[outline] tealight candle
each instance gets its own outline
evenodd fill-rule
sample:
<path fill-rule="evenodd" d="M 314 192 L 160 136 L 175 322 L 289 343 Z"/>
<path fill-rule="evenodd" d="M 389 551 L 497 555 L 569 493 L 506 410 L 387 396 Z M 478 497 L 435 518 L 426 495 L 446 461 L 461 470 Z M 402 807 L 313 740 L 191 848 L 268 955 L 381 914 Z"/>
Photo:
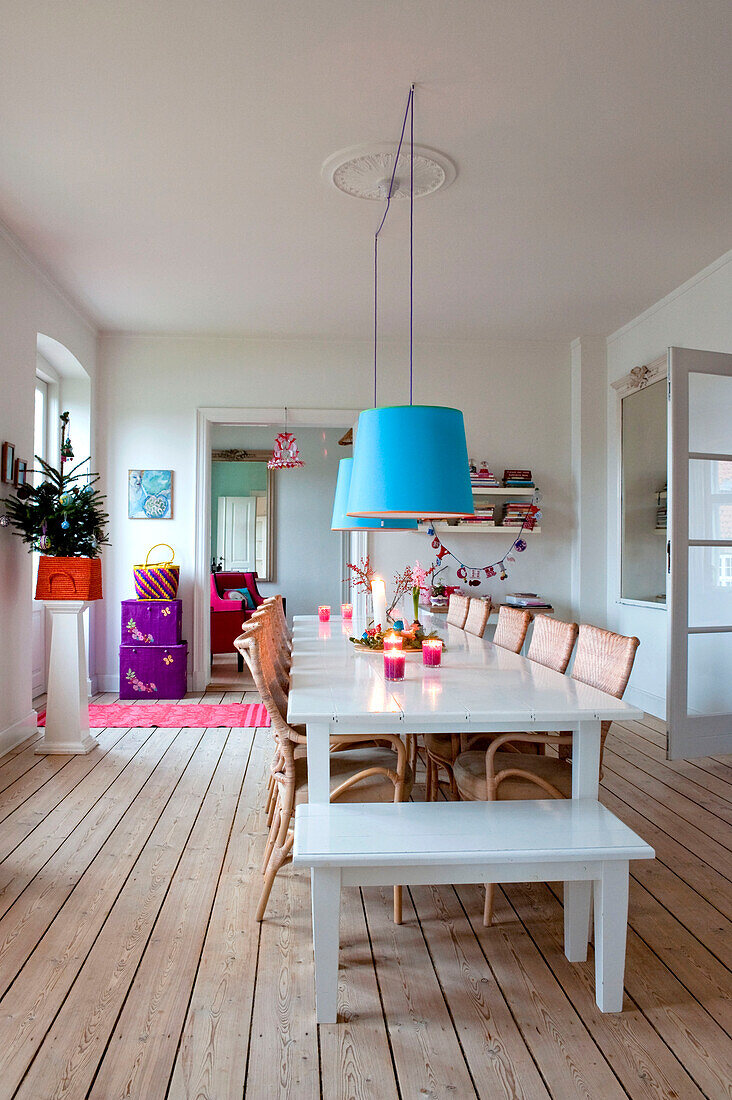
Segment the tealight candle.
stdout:
<path fill-rule="evenodd" d="M 344 620 L 352 620 L 353 616 L 353 605 L 349 603 L 341 603 L 341 615 Z"/>
<path fill-rule="evenodd" d="M 422 643 L 422 647 L 423 665 L 430 667 L 435 667 L 440 666 L 443 644 L 441 639 L 425 639 Z"/>
<path fill-rule="evenodd" d="M 384 650 L 384 673 L 386 681 L 400 681 L 404 680 L 405 670 L 405 653 L 400 649 L 395 649 Z"/>
<path fill-rule="evenodd" d="M 393 631 L 389 631 L 384 635 L 383 642 L 383 648 L 384 652 L 397 651 L 401 651 L 403 647 L 402 636 Z"/>
<path fill-rule="evenodd" d="M 318 609 L 319 622 L 330 622 L 330 605 L 320 605 Z"/>

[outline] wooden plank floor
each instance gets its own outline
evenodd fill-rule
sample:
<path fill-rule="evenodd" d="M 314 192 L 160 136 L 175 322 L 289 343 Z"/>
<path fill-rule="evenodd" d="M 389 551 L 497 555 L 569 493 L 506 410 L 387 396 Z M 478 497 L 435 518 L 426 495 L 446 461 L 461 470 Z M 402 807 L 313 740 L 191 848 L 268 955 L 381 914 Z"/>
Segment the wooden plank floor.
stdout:
<path fill-rule="evenodd" d="M 287 869 L 277 878 L 264 924 L 254 923 L 265 831 L 262 811 L 271 743 L 268 731 L 243 729 L 109 730 L 99 732 L 99 747 L 86 757 L 34 757 L 33 738 L 0 760 L 0 1099 L 267 1100 L 460 1100 L 464 1098 L 708 1100 L 732 1096 L 732 935 L 732 773 L 729 760 L 666 762 L 663 727 L 651 718 L 613 727 L 607 744 L 602 800 L 656 848 L 657 859 L 632 868 L 626 994 L 622 1016 L 605 1016 L 595 1008 L 593 964 L 570 964 L 563 955 L 561 886 L 517 883 L 496 892 L 496 925 L 483 929 L 480 886 L 405 889 L 403 927 L 393 926 L 390 889 L 347 890 L 343 897 L 339 1025 L 315 1027 L 308 875 Z"/>

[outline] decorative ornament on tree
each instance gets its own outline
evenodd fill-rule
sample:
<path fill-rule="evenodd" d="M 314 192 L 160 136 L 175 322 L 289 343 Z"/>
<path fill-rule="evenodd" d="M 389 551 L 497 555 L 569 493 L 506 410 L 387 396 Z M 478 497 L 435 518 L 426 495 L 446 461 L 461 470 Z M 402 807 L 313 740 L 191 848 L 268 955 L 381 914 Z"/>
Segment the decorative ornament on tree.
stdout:
<path fill-rule="evenodd" d="M 0 527 L 6 527 L 10 526 L 10 518 L 6 514 L 0 515 Z"/>
<path fill-rule="evenodd" d="M 73 500 L 73 496 L 71 492 L 67 491 L 61 494 L 59 498 L 59 503 L 64 507 L 69 507 Z"/>
<path fill-rule="evenodd" d="M 61 435 L 60 451 L 61 463 L 63 467 L 63 461 L 74 458 L 74 454 L 71 443 L 69 432 L 69 425 L 70 415 L 67 410 L 60 415 L 61 427 L 60 431 Z"/>

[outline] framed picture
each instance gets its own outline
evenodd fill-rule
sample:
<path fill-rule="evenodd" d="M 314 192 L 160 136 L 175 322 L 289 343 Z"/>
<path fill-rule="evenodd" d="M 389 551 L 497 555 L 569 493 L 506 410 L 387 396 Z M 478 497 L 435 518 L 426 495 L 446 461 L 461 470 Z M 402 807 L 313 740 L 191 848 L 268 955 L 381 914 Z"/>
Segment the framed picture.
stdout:
<path fill-rule="evenodd" d="M 2 451 L 0 477 L 3 483 L 13 483 L 14 473 L 15 448 L 13 443 L 3 442 L 2 447 Z"/>
<path fill-rule="evenodd" d="M 14 471 L 14 482 L 15 488 L 27 483 L 27 461 L 19 458 L 15 460 Z"/>
<path fill-rule="evenodd" d="M 173 471 L 155 469 L 151 470 L 128 470 L 128 519 L 172 519 L 172 481 Z"/>

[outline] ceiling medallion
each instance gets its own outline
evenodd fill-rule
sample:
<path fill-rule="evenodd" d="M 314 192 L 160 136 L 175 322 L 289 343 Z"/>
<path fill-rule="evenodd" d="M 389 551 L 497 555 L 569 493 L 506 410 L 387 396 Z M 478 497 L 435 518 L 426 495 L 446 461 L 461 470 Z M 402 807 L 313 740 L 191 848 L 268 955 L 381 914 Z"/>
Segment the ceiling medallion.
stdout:
<path fill-rule="evenodd" d="M 335 153 L 323 163 L 322 176 L 343 193 L 353 197 L 383 202 L 387 198 L 397 147 L 396 143 L 382 143 L 355 146 Z M 414 145 L 414 198 L 424 197 L 450 185 L 456 177 L 457 171 L 452 161 L 443 154 L 425 146 Z M 410 198 L 410 152 L 403 150 L 399 157 L 392 195 L 395 199 Z"/>

